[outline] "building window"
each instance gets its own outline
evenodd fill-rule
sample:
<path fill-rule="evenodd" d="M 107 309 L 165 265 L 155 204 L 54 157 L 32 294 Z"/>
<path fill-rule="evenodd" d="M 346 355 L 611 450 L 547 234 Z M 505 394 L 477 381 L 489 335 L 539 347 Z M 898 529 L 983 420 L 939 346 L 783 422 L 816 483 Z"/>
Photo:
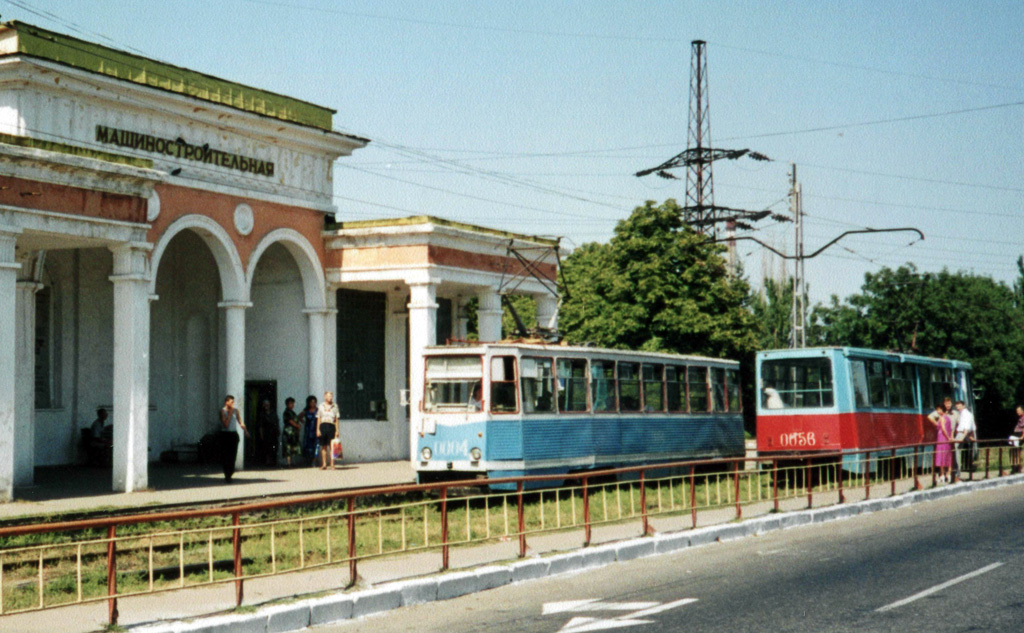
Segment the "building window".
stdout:
<path fill-rule="evenodd" d="M 338 391 L 336 398 L 343 419 L 386 419 L 385 370 L 385 343 L 386 297 L 384 293 L 349 290 L 339 290 L 337 296 L 338 313 L 337 322 L 337 337 Z"/>

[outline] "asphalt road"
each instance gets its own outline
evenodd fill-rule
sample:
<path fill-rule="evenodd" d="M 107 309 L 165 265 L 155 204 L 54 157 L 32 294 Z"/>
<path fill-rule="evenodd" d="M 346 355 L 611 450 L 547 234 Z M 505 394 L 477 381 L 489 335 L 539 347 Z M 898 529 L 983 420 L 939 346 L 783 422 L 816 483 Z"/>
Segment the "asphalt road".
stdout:
<path fill-rule="evenodd" d="M 637 633 L 770 631 L 787 632 L 876 631 L 940 633 L 957 631 L 1016 632 L 1024 630 L 1024 486 L 1017 485 L 821 525 L 776 532 L 765 536 L 702 547 L 674 554 L 614 565 L 574 575 L 518 584 L 458 599 L 415 606 L 377 616 L 323 628 L 316 631 L 395 633 L 411 631 L 455 633 L 520 631 L 540 633 L 631 630 Z"/>

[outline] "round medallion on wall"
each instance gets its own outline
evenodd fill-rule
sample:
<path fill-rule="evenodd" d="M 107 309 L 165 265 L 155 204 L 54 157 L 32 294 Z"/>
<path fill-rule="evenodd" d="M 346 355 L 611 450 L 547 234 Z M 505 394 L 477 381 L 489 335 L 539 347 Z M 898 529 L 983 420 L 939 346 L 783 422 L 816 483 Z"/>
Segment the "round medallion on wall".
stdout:
<path fill-rule="evenodd" d="M 236 229 L 241 235 L 246 236 L 250 234 L 254 227 L 254 220 L 253 211 L 249 205 L 242 203 L 237 206 L 234 212 L 234 222 Z"/>
<path fill-rule="evenodd" d="M 147 214 L 146 218 L 148 223 L 154 222 L 159 216 L 161 210 L 160 205 L 160 200 L 158 192 L 154 191 L 148 196 L 147 203 Z"/>

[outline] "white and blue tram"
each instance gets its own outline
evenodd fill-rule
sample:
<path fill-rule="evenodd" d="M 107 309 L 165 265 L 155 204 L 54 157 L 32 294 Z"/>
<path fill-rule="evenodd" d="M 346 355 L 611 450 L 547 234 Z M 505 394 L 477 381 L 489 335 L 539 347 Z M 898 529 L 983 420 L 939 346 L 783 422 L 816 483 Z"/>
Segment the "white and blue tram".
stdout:
<path fill-rule="evenodd" d="M 417 427 L 416 468 L 420 482 L 453 479 L 482 479 L 571 472 L 682 460 L 744 456 L 744 442 L 738 362 L 700 357 L 542 344 L 491 343 L 467 346 L 430 347 L 424 353 L 425 375 L 423 405 L 414 418 Z"/>

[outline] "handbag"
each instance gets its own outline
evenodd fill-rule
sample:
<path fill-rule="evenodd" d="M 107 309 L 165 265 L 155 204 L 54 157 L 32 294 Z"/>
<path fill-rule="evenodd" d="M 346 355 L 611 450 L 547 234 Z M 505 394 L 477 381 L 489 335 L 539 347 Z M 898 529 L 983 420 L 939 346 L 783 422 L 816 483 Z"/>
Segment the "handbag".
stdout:
<path fill-rule="evenodd" d="M 343 456 L 343 447 L 341 442 L 339 438 L 335 438 L 331 440 L 331 453 L 334 459 L 341 459 Z"/>

